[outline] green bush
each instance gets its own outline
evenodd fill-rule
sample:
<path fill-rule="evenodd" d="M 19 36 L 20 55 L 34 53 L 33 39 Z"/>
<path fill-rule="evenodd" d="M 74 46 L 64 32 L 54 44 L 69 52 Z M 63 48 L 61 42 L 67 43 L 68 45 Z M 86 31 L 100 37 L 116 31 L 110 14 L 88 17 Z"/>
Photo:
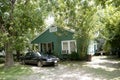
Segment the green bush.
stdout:
<path fill-rule="evenodd" d="M 61 59 L 64 60 L 69 60 L 70 59 L 69 54 L 62 54 Z"/>
<path fill-rule="evenodd" d="M 70 54 L 62 54 L 61 59 L 62 60 L 80 60 L 80 56 L 77 52 L 73 52 Z"/>
<path fill-rule="evenodd" d="M 70 60 L 80 60 L 80 55 L 78 53 L 74 52 L 72 52 L 69 56 Z"/>

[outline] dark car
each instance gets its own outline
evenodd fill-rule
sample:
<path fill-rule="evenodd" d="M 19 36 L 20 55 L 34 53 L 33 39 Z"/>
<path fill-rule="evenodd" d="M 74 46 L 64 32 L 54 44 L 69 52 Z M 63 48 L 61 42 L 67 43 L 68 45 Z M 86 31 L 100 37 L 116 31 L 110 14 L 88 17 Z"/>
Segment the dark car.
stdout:
<path fill-rule="evenodd" d="M 42 54 L 44 53 L 34 52 L 29 52 L 27 53 L 26 54 L 26 55 L 22 57 L 21 58 L 22 63 L 25 64 L 37 64 L 37 66 L 50 65 L 57 65 L 59 60 L 60 59 L 52 55 L 44 54 L 46 53 Z"/>

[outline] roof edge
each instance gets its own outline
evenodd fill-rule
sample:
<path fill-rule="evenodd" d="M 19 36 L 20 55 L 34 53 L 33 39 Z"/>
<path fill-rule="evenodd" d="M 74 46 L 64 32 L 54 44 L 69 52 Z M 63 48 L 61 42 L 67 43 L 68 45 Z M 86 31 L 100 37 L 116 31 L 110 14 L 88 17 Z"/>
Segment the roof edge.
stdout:
<path fill-rule="evenodd" d="M 39 35 L 34 38 L 34 39 L 30 42 L 34 44 L 33 41 L 35 40 L 45 32 L 52 26 L 50 26 L 48 27 Z M 72 33 L 74 33 L 76 32 L 69 29 L 63 28 L 61 28 Z M 55 26 L 55 27 L 59 28 L 56 26 Z M 55 25 L 51 25 L 53 26 Z"/>
<path fill-rule="evenodd" d="M 45 32 L 49 29 L 49 27 L 47 28 L 40 34 L 34 38 L 31 42 L 31 43 L 35 40 Z"/>

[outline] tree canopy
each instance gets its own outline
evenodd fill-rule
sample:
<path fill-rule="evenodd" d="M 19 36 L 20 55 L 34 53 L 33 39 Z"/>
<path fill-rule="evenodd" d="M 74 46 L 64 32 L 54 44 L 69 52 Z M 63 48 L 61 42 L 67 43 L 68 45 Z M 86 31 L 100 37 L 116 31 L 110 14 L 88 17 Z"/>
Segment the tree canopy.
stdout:
<path fill-rule="evenodd" d="M 41 32 L 43 30 L 44 26 L 43 27 L 44 21 L 44 19 L 45 11 L 42 11 L 41 7 L 39 7 L 45 5 L 43 4 L 36 3 L 40 0 L 33 1 L 35 0 L 11 0 L 5 1 L 7 0 L 2 0 L 0 3 L 1 10 L 0 11 L 1 12 L 0 19 L 1 17 L 0 22 L 0 38 L 1 36 L 0 41 L 0 45 L 3 46 L 4 46 L 6 53 L 6 62 L 8 62 L 8 64 L 5 64 L 9 66 L 9 61 L 13 62 L 13 60 L 11 61 L 12 58 L 10 56 L 12 52 L 14 50 L 19 50 L 17 51 L 23 50 L 29 43 L 30 45 L 31 38 L 33 38 L 37 32 Z M 8 54 L 9 56 L 7 56 Z"/>

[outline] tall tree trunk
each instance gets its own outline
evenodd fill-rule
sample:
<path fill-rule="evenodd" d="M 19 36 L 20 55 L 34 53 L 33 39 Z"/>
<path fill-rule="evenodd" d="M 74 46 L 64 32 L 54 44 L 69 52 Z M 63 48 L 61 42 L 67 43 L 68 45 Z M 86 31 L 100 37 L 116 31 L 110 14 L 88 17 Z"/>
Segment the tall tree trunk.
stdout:
<path fill-rule="evenodd" d="M 12 48 L 11 49 L 12 45 L 12 38 L 10 38 L 14 35 L 8 31 L 9 33 L 8 37 L 9 39 L 10 40 L 5 43 L 5 47 L 6 51 L 5 49 L 6 54 L 5 61 L 5 67 L 10 67 L 14 65 L 14 61 L 13 57 Z M 13 16 L 14 6 L 16 0 L 10 0 L 10 9 L 11 7 L 10 16 L 10 21 L 12 24 L 13 20 Z M 13 27 L 13 25 L 11 24 L 9 25 Z"/>
<path fill-rule="evenodd" d="M 86 35 L 80 38 L 78 38 L 78 43 L 79 41 L 78 46 L 78 52 L 80 55 L 80 59 L 82 60 L 86 60 L 87 58 L 88 43 L 89 39 L 87 35 Z"/>
<path fill-rule="evenodd" d="M 12 67 L 14 64 L 13 56 L 11 48 L 11 45 L 10 44 L 12 43 L 8 42 L 5 44 L 5 50 L 6 48 L 5 53 L 6 51 L 5 62 L 5 67 Z"/>

